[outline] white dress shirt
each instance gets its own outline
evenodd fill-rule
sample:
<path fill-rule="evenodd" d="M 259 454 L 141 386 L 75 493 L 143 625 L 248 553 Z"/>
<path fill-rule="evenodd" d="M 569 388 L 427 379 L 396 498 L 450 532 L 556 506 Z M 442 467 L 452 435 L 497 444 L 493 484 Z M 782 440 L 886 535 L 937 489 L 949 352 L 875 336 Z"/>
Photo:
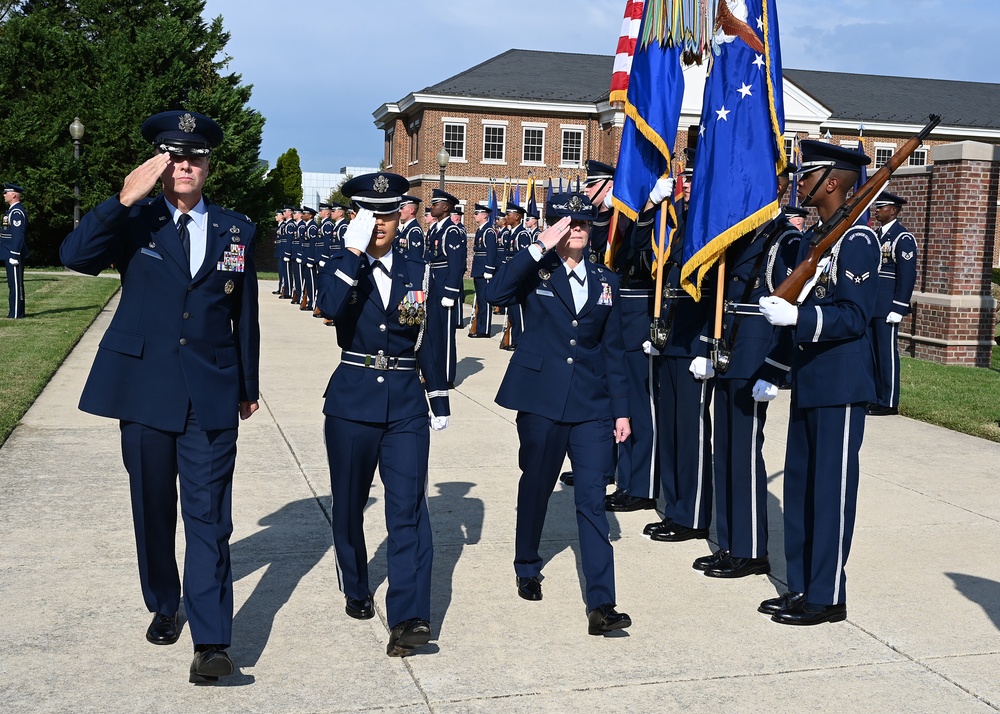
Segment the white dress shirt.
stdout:
<path fill-rule="evenodd" d="M 369 254 L 365 254 L 371 267 L 378 260 L 379 260 L 389 274 L 376 267 L 372 267 L 372 274 L 379 291 L 385 309 L 388 309 L 392 282 L 391 278 L 393 253 L 390 249 L 382 258 L 377 259 Z"/>
<path fill-rule="evenodd" d="M 188 226 L 190 253 L 190 261 L 189 270 L 192 277 L 197 274 L 205 261 L 207 248 L 207 206 L 203 198 L 199 202 L 188 214 L 191 219 Z M 182 212 L 168 200 L 165 199 L 170 211 L 172 220 L 175 225 Z"/>

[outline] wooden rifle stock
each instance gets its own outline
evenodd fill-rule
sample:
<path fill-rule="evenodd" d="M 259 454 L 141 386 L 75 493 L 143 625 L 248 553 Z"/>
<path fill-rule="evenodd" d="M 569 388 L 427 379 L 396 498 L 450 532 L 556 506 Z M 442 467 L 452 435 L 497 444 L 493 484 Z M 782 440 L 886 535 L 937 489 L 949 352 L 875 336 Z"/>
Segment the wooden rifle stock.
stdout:
<path fill-rule="evenodd" d="M 775 290 L 772 295 L 794 304 L 805 285 L 815 274 L 819 261 L 856 222 L 875 200 L 892 175 L 909 157 L 940 122 L 942 117 L 931 114 L 928 122 L 918 134 L 911 138 L 874 174 L 831 217 L 814 231 L 806 257 Z"/>

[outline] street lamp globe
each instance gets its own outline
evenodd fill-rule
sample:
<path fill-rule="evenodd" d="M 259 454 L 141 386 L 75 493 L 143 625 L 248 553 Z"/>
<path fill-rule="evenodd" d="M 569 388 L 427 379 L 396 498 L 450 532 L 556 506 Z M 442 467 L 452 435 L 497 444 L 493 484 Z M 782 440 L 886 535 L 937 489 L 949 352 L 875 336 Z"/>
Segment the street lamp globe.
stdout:
<path fill-rule="evenodd" d="M 73 141 L 80 141 L 83 137 L 85 132 L 85 128 L 83 124 L 79 119 L 79 117 L 75 117 L 74 121 L 69 126 L 69 132 Z"/>
<path fill-rule="evenodd" d="M 440 168 L 443 170 L 446 168 L 450 160 L 450 155 L 447 151 L 443 145 L 437 154 L 436 158 Z"/>

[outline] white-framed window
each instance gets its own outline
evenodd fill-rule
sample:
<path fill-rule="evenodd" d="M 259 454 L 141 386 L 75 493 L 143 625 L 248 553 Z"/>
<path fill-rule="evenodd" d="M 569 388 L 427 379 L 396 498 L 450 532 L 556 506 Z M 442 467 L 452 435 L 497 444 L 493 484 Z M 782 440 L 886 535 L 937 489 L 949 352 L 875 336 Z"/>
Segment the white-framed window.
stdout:
<path fill-rule="evenodd" d="M 875 152 L 872 165 L 875 170 L 879 169 L 889 161 L 893 155 L 896 149 L 896 144 L 875 144 Z"/>
<path fill-rule="evenodd" d="M 410 123 L 408 128 L 410 141 L 409 144 L 409 164 L 416 164 L 419 160 L 419 136 L 421 121 L 420 119 L 416 119 Z"/>
<path fill-rule="evenodd" d="M 544 164 L 545 125 L 524 125 L 523 130 L 522 159 L 522 163 L 539 165 Z"/>
<path fill-rule="evenodd" d="M 910 156 L 908 160 L 908 166 L 923 166 L 927 165 L 928 152 L 928 148 L 917 148 Z"/>
<path fill-rule="evenodd" d="M 462 123 L 444 120 L 444 133 L 443 142 L 446 150 L 450 156 L 452 161 L 466 161 L 466 126 L 467 120 L 463 120 Z"/>
<path fill-rule="evenodd" d="M 561 158 L 560 167 L 580 167 L 582 163 L 583 127 L 569 126 L 562 126 L 562 133 Z"/>
<path fill-rule="evenodd" d="M 389 129 L 385 131 L 386 151 L 386 168 L 392 167 L 393 163 L 393 149 L 394 129 Z"/>
<path fill-rule="evenodd" d="M 787 161 L 790 167 L 794 165 L 794 156 L 795 138 L 787 136 L 784 139 L 784 148 Z"/>
<path fill-rule="evenodd" d="M 483 154 L 483 163 L 499 163 L 501 164 L 506 162 L 505 148 L 507 124 L 495 123 L 484 123 Z"/>

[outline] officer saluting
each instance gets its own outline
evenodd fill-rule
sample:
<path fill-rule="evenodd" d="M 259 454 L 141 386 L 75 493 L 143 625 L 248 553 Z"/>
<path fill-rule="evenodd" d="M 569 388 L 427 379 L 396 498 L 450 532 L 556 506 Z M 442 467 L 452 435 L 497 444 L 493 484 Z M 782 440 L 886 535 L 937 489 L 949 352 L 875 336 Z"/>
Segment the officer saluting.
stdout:
<path fill-rule="evenodd" d="M 3 218 L 2 230 L 0 230 L 0 260 L 6 260 L 6 273 L 9 292 L 9 311 L 7 317 L 11 319 L 20 319 L 25 317 L 24 275 L 24 261 L 29 255 L 26 243 L 28 220 L 26 212 L 21 202 L 23 191 L 21 187 L 15 184 L 5 183 L 3 194 L 5 201 L 9 206 Z"/>
<path fill-rule="evenodd" d="M 429 270 L 423 262 L 392 249 L 398 222 L 398 204 L 409 183 L 400 175 L 379 172 L 351 178 L 340 190 L 361 208 L 345 235 L 345 249 L 333 256 L 319 274 L 321 311 L 336 321 L 341 360 L 325 391 L 325 434 L 331 478 L 333 535 L 341 588 L 345 594 L 347 615 L 364 620 L 374 616 L 362 519 L 377 465 L 385 487 L 385 506 L 389 543 L 389 582 L 386 600 L 387 619 L 391 627 L 387 649 L 388 656 L 404 656 L 429 640 L 432 540 L 426 497 L 430 428 L 443 429 L 448 424 L 449 406 L 442 356 L 444 335 L 431 323 L 442 316 L 427 309 Z M 417 369 L 417 365 L 426 383 L 426 398 Z M 434 416 L 428 419 L 428 398 Z"/>
<path fill-rule="evenodd" d="M 234 666 L 226 651 L 231 639 L 233 596 L 229 541 L 232 532 L 231 497 L 239 419 L 249 418 L 258 407 L 259 330 L 253 223 L 245 216 L 222 208 L 203 199 L 202 188 L 209 172 L 209 154 L 223 139 L 222 129 L 209 117 L 192 112 L 170 111 L 153 116 L 142 125 L 142 136 L 156 147 L 157 153 L 129 174 L 120 193 L 92 209 L 61 245 L 60 256 L 65 266 L 94 276 L 113 263 L 122 275 L 121 301 L 99 348 L 79 405 L 83 411 L 120 420 L 123 460 L 129 475 L 142 590 L 146 605 L 155 615 L 145 637 L 154 644 L 169 645 L 179 639 L 178 609 L 182 590 L 175 559 L 177 479 L 185 528 L 184 602 L 195 650 L 189 681 L 202 684 L 232 673 Z M 158 180 L 163 182 L 163 194 L 145 199 Z"/>
<path fill-rule="evenodd" d="M 761 298 L 760 311 L 771 324 L 789 327 L 794 345 L 784 363 L 791 365 L 792 395 L 787 440 L 784 481 L 784 530 L 789 592 L 763 602 L 758 609 L 780 624 L 810 625 L 847 619 L 845 565 L 849 555 L 855 522 L 859 479 L 859 454 L 864 432 L 865 406 L 875 398 L 874 360 L 868 330 L 877 299 L 880 250 L 874 232 L 862 223 L 851 227 L 820 262 L 815 281 L 797 307 L 778 297 Z M 817 141 L 804 140 L 798 189 L 801 206 L 815 206 L 822 221 L 828 221 L 845 201 L 861 169 L 871 159 L 855 151 Z M 798 256 L 804 259 L 812 233 L 806 232 Z"/>
<path fill-rule="evenodd" d="M 592 219 L 597 214 L 594 205 L 581 194 L 557 194 L 547 203 L 546 216 L 560 218 L 527 249 L 519 252 L 497 271 L 486 292 L 491 303 L 523 307 L 525 326 L 520 345 L 512 356 L 496 398 L 497 404 L 517 411 L 517 428 L 520 442 L 519 463 L 522 473 L 518 488 L 514 563 L 519 596 L 530 601 L 542 599 L 539 547 L 548 501 L 568 451 L 575 475 L 574 493 L 586 592 L 589 634 L 600 635 L 631 626 L 630 616 L 615 611 L 614 557 L 604 505 L 605 487 L 612 473 L 612 445 L 629 437 L 628 395 L 617 276 L 602 266 L 591 264 L 584 257 Z"/>
<path fill-rule="evenodd" d="M 876 375 L 877 401 L 868 407 L 868 415 L 879 416 L 898 414 L 900 380 L 899 372 L 898 325 L 910 311 L 910 302 L 916 279 L 916 262 L 917 248 L 915 238 L 898 220 L 899 212 L 908 201 L 892 193 L 884 192 L 873 203 L 875 219 L 881 224 L 877 234 L 881 249 L 881 262 L 878 275 L 878 300 L 869 330 L 876 357 Z"/>

